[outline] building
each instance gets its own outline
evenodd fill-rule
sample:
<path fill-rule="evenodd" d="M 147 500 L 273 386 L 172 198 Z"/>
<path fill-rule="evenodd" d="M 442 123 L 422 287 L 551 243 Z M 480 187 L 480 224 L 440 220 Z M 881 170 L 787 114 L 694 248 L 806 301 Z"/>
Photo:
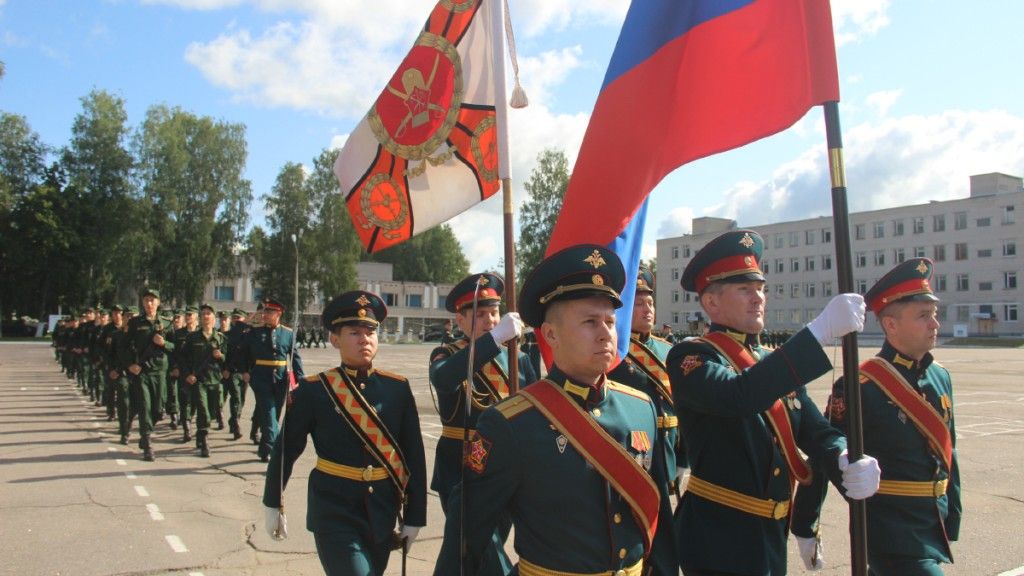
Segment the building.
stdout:
<path fill-rule="evenodd" d="M 932 287 L 939 298 L 938 311 L 942 335 L 1024 335 L 1024 323 L 1021 316 L 1024 298 L 1020 283 L 1024 274 L 1020 249 L 1024 244 L 1024 227 L 1015 217 L 1024 207 L 1024 181 L 1019 177 L 994 173 L 970 176 L 970 197 L 849 214 L 854 288 L 862 294 L 896 264 L 910 257 L 927 257 L 935 262 Z M 765 246 L 761 264 L 766 276 L 767 309 L 765 323 L 768 330 L 795 331 L 814 318 L 837 291 L 832 220 L 831 216 L 748 227 L 763 235 Z M 693 255 L 706 243 L 724 231 L 738 227 L 734 220 L 705 217 L 693 219 L 692 234 L 657 240 L 657 318 L 680 331 L 697 331 L 705 319 L 695 294 L 681 290 L 680 276 Z M 874 316 L 869 313 L 865 334 L 882 334 Z"/>
<path fill-rule="evenodd" d="M 445 309 L 445 299 L 454 285 L 399 281 L 393 280 L 393 267 L 391 263 L 361 262 L 357 264 L 357 283 L 359 289 L 379 294 L 388 307 L 389 314 L 381 330 L 392 336 L 420 337 L 428 328 L 439 325 L 452 316 Z M 218 309 L 240 308 L 250 312 L 255 310 L 258 302 L 263 298 L 263 291 L 255 282 L 256 264 L 245 258 L 240 258 L 239 275 L 235 277 L 211 279 L 204 288 L 203 300 L 213 302 Z M 325 303 L 323 297 L 319 297 L 302 311 L 302 323 L 307 326 L 319 326 L 321 312 Z"/>

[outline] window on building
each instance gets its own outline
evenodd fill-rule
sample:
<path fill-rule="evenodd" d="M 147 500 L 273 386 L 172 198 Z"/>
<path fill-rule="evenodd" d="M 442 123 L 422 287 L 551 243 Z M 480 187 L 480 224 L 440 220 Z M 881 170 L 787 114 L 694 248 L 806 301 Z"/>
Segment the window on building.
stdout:
<path fill-rule="evenodd" d="M 802 321 L 802 310 L 797 309 L 791 311 L 791 322 L 794 324 L 800 324 Z"/>
<path fill-rule="evenodd" d="M 779 310 L 775 310 L 775 323 L 780 324 L 784 323 L 785 319 L 785 311 L 780 309 Z"/>
<path fill-rule="evenodd" d="M 683 296 L 684 300 L 684 302 L 688 303 L 692 301 L 692 300 L 696 300 L 696 296 L 692 294 L 689 292 L 684 292 Z"/>
<path fill-rule="evenodd" d="M 918 246 L 913 248 L 913 254 L 915 258 L 921 258 L 925 257 L 925 248 L 922 246 Z"/>
<path fill-rule="evenodd" d="M 1019 320 L 1018 308 L 1018 304 L 1007 304 L 1003 306 L 1004 316 L 1004 321 L 1015 322 Z"/>
<path fill-rule="evenodd" d="M 978 257 L 981 258 L 990 258 L 992 255 L 992 250 L 990 249 L 979 249 L 978 252 Z"/>
<path fill-rule="evenodd" d="M 855 267 L 862 268 L 866 266 L 866 252 L 857 252 L 854 257 Z"/>
<path fill-rule="evenodd" d="M 800 268 L 800 263 L 798 258 L 792 258 L 790 264 L 791 272 L 799 272 Z"/>
<path fill-rule="evenodd" d="M 873 262 L 875 266 L 885 266 L 885 250 L 875 250 L 873 253 Z"/>
<path fill-rule="evenodd" d="M 901 263 L 905 261 L 905 248 L 897 248 L 893 250 L 893 260 L 894 264 Z"/>
<path fill-rule="evenodd" d="M 946 257 L 945 245 L 935 245 L 933 248 L 933 260 L 937 262 L 945 261 Z"/>
<path fill-rule="evenodd" d="M 672 270 L 671 275 L 673 280 L 679 280 L 679 269 L 677 268 L 672 268 Z"/>
<path fill-rule="evenodd" d="M 935 292 L 942 292 L 946 291 L 947 287 L 947 279 L 945 274 L 941 274 L 937 275 L 934 275 L 931 280 L 931 284 Z"/>
<path fill-rule="evenodd" d="M 679 247 L 674 245 L 671 249 L 671 258 L 674 259 L 678 259 L 679 257 Z"/>
<path fill-rule="evenodd" d="M 805 258 L 805 271 L 814 271 L 816 267 L 816 260 L 814 256 L 809 256 Z"/>
<path fill-rule="evenodd" d="M 989 318 L 993 316 L 993 306 L 990 304 L 983 304 L 979 306 L 979 312 L 983 314 L 987 314 Z"/>
<path fill-rule="evenodd" d="M 855 288 L 856 292 L 862 294 L 862 295 L 866 293 L 868 288 L 866 280 L 862 279 L 855 280 Z"/>
<path fill-rule="evenodd" d="M 893 236 L 904 236 L 904 222 L 901 218 L 900 220 L 893 220 Z"/>
<path fill-rule="evenodd" d="M 397 306 L 397 294 L 393 293 L 383 293 L 380 295 L 384 303 L 388 306 Z"/>
<path fill-rule="evenodd" d="M 941 232 L 945 230 L 945 222 L 946 222 L 944 214 L 933 215 L 933 232 Z"/>
<path fill-rule="evenodd" d="M 862 240 L 866 238 L 866 229 L 864 224 L 856 224 L 854 229 L 855 231 L 855 240 Z"/>
<path fill-rule="evenodd" d="M 439 309 L 445 309 L 446 303 L 446 299 L 447 295 L 441 296 L 440 294 L 437 298 L 436 305 L 435 307 Z"/>
<path fill-rule="evenodd" d="M 832 254 L 827 254 L 822 256 L 822 270 L 832 270 Z"/>
<path fill-rule="evenodd" d="M 233 286 L 214 286 L 214 300 L 219 301 L 234 301 L 235 290 Z"/>
<path fill-rule="evenodd" d="M 790 298 L 798 298 L 800 294 L 800 285 L 797 283 L 790 283 Z"/>
<path fill-rule="evenodd" d="M 979 282 L 978 287 L 979 285 L 979 291 L 991 291 L 993 287 L 993 283 L 989 281 L 990 282 Z"/>
<path fill-rule="evenodd" d="M 789 247 L 795 247 L 799 245 L 799 235 L 797 231 L 790 231 L 789 234 Z"/>
<path fill-rule="evenodd" d="M 956 280 L 957 284 L 956 289 L 958 291 L 969 291 L 969 274 L 956 274 Z"/>
<path fill-rule="evenodd" d="M 991 218 L 987 217 L 983 217 L 985 218 L 980 218 L 976 220 L 976 226 L 979 227 L 989 227 L 991 224 Z"/>
<path fill-rule="evenodd" d="M 253 302 L 259 302 L 263 300 L 264 296 L 264 290 L 262 287 L 258 287 L 254 286 L 252 291 L 253 295 Z"/>
<path fill-rule="evenodd" d="M 960 261 L 968 259 L 968 251 L 966 243 L 955 243 L 955 260 Z"/>
<path fill-rule="evenodd" d="M 885 222 L 873 222 L 873 238 L 884 238 L 885 234 Z"/>
<path fill-rule="evenodd" d="M 774 248 L 784 248 L 784 236 L 781 232 L 774 235 Z"/>
<path fill-rule="evenodd" d="M 956 305 L 956 321 L 960 322 L 964 322 L 969 320 L 969 305 Z"/>
<path fill-rule="evenodd" d="M 679 322 L 679 313 L 677 312 L 672 312 L 671 317 L 672 315 L 672 323 L 674 324 L 678 324 Z"/>
<path fill-rule="evenodd" d="M 774 293 L 775 297 L 780 298 L 784 297 L 785 293 L 785 288 L 784 284 L 779 283 L 779 284 L 774 285 Z"/>
<path fill-rule="evenodd" d="M 914 217 L 912 221 L 913 229 L 913 234 L 919 234 L 924 232 L 924 217 Z"/>
<path fill-rule="evenodd" d="M 832 281 L 822 281 L 822 296 L 827 297 L 831 297 L 833 294 Z"/>
<path fill-rule="evenodd" d="M 1003 255 L 1008 257 L 1016 255 L 1016 246 L 1015 241 L 1009 240 L 1011 241 L 1003 241 Z"/>
<path fill-rule="evenodd" d="M 804 283 L 804 297 L 808 298 L 812 298 L 816 297 L 816 283 Z"/>
<path fill-rule="evenodd" d="M 967 228 L 967 212 L 954 212 L 954 230 L 963 230 Z"/>
<path fill-rule="evenodd" d="M 422 294 L 406 294 L 406 307 L 415 308 L 422 308 Z"/>
<path fill-rule="evenodd" d="M 784 263 L 783 259 L 779 258 L 778 258 L 776 259 L 775 260 L 775 272 L 778 273 L 783 273 L 784 271 Z"/>
<path fill-rule="evenodd" d="M 805 245 L 813 245 L 815 242 L 815 230 L 805 230 Z"/>
<path fill-rule="evenodd" d="M 1014 205 L 1003 206 L 1002 219 L 1002 225 L 1008 225 L 1015 223 Z"/>
<path fill-rule="evenodd" d="M 1010 290 L 1017 288 L 1017 271 L 1008 271 L 1004 273 L 1004 289 Z"/>
<path fill-rule="evenodd" d="M 821 233 L 822 243 L 831 243 L 832 239 L 832 230 L 827 228 L 822 228 Z"/>
<path fill-rule="evenodd" d="M 686 258 L 690 258 L 691 256 L 691 247 L 688 245 L 684 245 L 683 248 L 683 257 Z"/>
<path fill-rule="evenodd" d="M 678 290 L 673 290 L 672 293 L 671 298 L 671 302 L 676 303 L 679 301 L 679 297 L 680 295 Z"/>

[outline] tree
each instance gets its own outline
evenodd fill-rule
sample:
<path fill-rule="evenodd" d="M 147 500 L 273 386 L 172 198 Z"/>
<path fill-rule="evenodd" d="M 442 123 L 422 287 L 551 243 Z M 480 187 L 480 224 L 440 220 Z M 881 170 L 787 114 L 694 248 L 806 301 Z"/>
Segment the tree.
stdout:
<path fill-rule="evenodd" d="M 305 170 L 301 164 L 289 162 L 281 169 L 269 195 L 265 199 L 269 232 L 263 239 L 255 278 L 266 296 L 275 298 L 290 309 L 295 299 L 294 274 L 296 263 L 296 245 L 292 240 L 292 235 L 304 245 L 310 225 L 309 214 L 313 211 L 308 189 L 305 183 Z M 305 278 L 304 286 L 300 288 L 300 307 L 304 307 L 309 301 L 312 291 L 300 261 L 300 282 Z"/>
<path fill-rule="evenodd" d="M 554 226 L 561 209 L 569 178 L 568 163 L 566 156 L 561 150 L 545 149 L 538 156 L 538 164 L 531 173 L 530 178 L 523 184 L 530 198 L 523 204 L 520 216 L 520 238 L 516 245 L 516 273 L 520 289 L 527 275 L 543 260 Z"/>
<path fill-rule="evenodd" d="M 469 263 L 449 224 L 443 224 L 419 234 L 407 241 L 376 253 L 372 257 L 373 261 L 393 263 L 394 279 L 402 281 L 413 281 L 437 283 L 456 283 L 468 274 Z"/>
<path fill-rule="evenodd" d="M 304 260 L 308 277 L 326 300 L 356 287 L 357 266 L 362 250 L 361 243 L 347 212 L 347 208 L 333 172 L 333 165 L 337 152 L 326 149 L 314 161 L 312 171 L 306 181 L 306 185 L 313 209 L 314 222 L 303 243 L 302 250 L 306 252 Z"/>

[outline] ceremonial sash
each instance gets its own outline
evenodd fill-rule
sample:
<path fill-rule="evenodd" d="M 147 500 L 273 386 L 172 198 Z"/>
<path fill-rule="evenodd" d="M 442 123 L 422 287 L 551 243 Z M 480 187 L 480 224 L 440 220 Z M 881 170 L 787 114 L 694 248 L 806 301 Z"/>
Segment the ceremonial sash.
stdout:
<path fill-rule="evenodd" d="M 919 394 L 907 380 L 886 360 L 876 357 L 864 361 L 860 367 L 860 372 L 877 385 L 889 399 L 908 415 L 918 429 L 926 438 L 932 451 L 941 459 L 947 471 L 951 471 L 953 446 L 951 434 L 943 419 L 929 402 Z"/>
<path fill-rule="evenodd" d="M 776 400 L 773 404 L 764 414 L 775 435 L 792 476 L 801 484 L 810 484 L 814 472 L 800 454 L 795 439 L 788 413 L 782 400 Z M 710 332 L 700 339 L 715 348 L 720 354 L 728 359 L 736 370 L 740 372 L 754 365 L 756 361 L 747 348 L 723 332 Z"/>
<path fill-rule="evenodd" d="M 388 476 L 396 486 L 400 499 L 404 501 L 405 488 L 409 479 L 409 473 L 404 463 L 404 458 L 397 443 L 376 412 L 342 370 L 333 369 L 318 375 L 329 395 L 335 402 L 337 411 L 360 439 L 368 451 L 387 472 Z"/>
<path fill-rule="evenodd" d="M 658 519 L 660 495 L 654 482 L 648 474 L 628 453 L 622 445 L 608 434 L 594 419 L 585 412 L 554 382 L 544 379 L 520 390 L 518 394 L 524 397 L 543 414 L 556 429 L 562 434 L 594 469 L 602 476 L 629 505 L 635 518 L 644 531 L 645 549 L 649 554 Z"/>
<path fill-rule="evenodd" d="M 664 364 L 650 349 L 636 338 L 630 338 L 628 355 L 650 380 L 655 383 L 655 387 L 660 395 L 672 406 L 673 402 L 671 384 Z"/>
<path fill-rule="evenodd" d="M 508 398 L 510 390 L 508 377 L 505 371 L 494 358 L 484 364 L 474 375 L 474 381 L 480 383 L 488 393 L 496 401 Z M 468 344 L 465 340 L 461 340 L 449 346 L 455 351 L 465 348 Z M 479 406 L 483 409 L 487 406 Z"/>

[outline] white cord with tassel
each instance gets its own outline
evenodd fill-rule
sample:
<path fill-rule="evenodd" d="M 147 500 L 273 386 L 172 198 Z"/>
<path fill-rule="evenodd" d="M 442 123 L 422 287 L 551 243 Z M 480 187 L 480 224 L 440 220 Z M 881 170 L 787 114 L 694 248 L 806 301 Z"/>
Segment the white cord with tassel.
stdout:
<path fill-rule="evenodd" d="M 529 103 L 527 96 L 519 81 L 519 71 L 514 36 L 511 24 L 510 14 L 507 0 L 503 0 L 506 17 L 504 21 L 510 59 L 513 71 L 514 87 L 512 91 L 509 103 L 510 107 L 514 109 L 519 109 L 527 107 Z"/>

